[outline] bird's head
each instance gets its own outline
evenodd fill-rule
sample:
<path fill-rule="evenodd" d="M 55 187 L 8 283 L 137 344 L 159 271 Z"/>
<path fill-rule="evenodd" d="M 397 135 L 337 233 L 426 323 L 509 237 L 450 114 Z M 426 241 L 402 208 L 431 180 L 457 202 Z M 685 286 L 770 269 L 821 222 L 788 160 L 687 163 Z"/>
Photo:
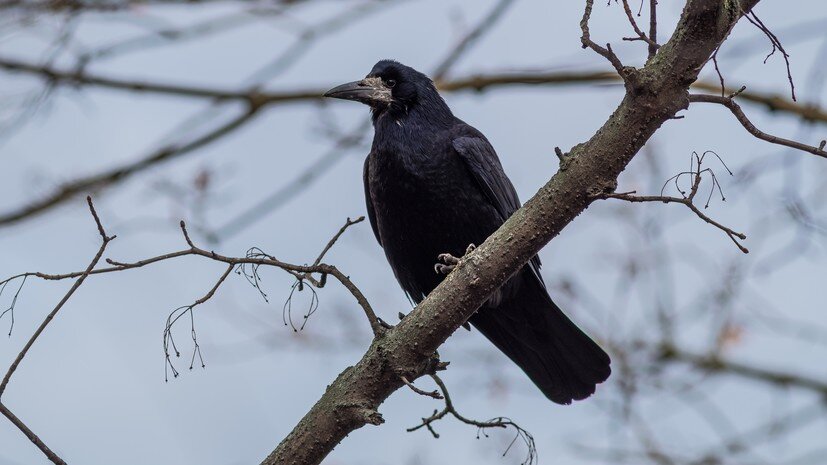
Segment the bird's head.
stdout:
<path fill-rule="evenodd" d="M 412 68 L 392 60 L 381 60 L 372 69 L 364 79 L 344 84 L 331 89 L 323 95 L 327 97 L 358 101 L 371 107 L 375 118 L 387 112 L 395 115 L 395 119 L 424 104 L 436 104 L 447 109 L 430 78 L 424 74 Z"/>

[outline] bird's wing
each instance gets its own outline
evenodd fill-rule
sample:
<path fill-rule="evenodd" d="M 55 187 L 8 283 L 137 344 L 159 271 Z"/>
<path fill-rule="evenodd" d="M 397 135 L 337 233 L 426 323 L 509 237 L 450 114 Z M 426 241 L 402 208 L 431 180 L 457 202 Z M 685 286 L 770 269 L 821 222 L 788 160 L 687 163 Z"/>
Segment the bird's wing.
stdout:
<path fill-rule="evenodd" d="M 503 222 L 520 207 L 520 201 L 512 184 L 506 175 L 496 154 L 490 143 L 483 138 L 475 137 L 460 137 L 453 140 L 453 146 L 463 161 L 484 195 L 500 215 Z"/>
<path fill-rule="evenodd" d="M 373 205 L 372 198 L 369 187 L 370 165 L 369 167 L 370 160 L 370 156 L 368 156 L 365 161 L 363 171 L 363 177 L 365 194 L 366 206 L 368 218 L 378 243 L 382 246 L 382 243 L 376 221 L 375 211 Z"/>
<path fill-rule="evenodd" d="M 521 205 L 519 198 L 513 185 L 505 173 L 492 145 L 482 136 L 464 136 L 453 139 L 452 143 L 454 148 L 465 164 L 479 188 L 501 217 L 501 221 L 505 222 Z M 541 264 L 538 255 L 531 259 L 530 264 L 537 277 L 542 281 L 539 269 Z"/>

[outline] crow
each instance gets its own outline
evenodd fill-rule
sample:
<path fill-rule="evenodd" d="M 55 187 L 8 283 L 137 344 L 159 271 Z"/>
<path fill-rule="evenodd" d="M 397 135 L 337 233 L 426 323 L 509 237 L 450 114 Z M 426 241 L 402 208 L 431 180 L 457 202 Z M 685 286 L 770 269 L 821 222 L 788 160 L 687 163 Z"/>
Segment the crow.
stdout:
<path fill-rule="evenodd" d="M 370 106 L 375 134 L 363 173 L 368 217 L 374 233 L 401 287 L 414 302 L 419 303 L 434 289 L 458 261 L 453 256 L 462 256 L 498 229 L 521 205 L 513 185 L 505 173 L 493 147 L 481 132 L 454 116 L 428 76 L 391 59 L 377 62 L 366 78 L 330 89 L 323 96 L 360 102 Z M 606 380 L 611 373 L 609 356 L 573 323 L 550 298 L 540 274 L 540 259 L 536 256 L 500 288 L 468 321 L 524 371 L 548 399 L 560 405 L 593 395 L 597 384 Z"/>

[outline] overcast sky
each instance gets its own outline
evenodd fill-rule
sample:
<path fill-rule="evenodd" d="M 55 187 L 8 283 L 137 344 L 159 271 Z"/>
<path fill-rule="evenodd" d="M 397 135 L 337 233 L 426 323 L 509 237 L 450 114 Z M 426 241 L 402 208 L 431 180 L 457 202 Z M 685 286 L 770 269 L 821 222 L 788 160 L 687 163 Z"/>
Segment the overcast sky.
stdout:
<path fill-rule="evenodd" d="M 334 283 L 319 291 L 320 307 L 301 334 L 282 324 L 282 306 L 293 282 L 277 269 L 262 272 L 269 304 L 242 277 L 232 276 L 209 303 L 197 309 L 196 323 L 207 369 L 186 370 L 191 349 L 185 324 L 179 334 L 182 376 L 165 383 L 161 335 L 168 312 L 202 297 L 223 271 L 222 265 L 186 258 L 139 270 L 90 278 L 64 308 L 18 369 L 2 400 L 71 464 L 255 464 L 272 450 L 345 367 L 356 362 L 369 343 L 369 328 L 348 293 Z M 95 197 L 103 221 L 115 239 L 106 256 L 128 262 L 184 247 L 175 221 L 193 212 L 175 204 L 159 185 L 188 185 L 198 170 L 211 170 L 214 193 L 204 222 L 217 227 L 286 183 L 329 151 L 331 139 L 322 135 L 323 120 L 349 131 L 369 116 L 364 106 L 337 101 L 276 107 L 227 138 L 178 162 L 161 165 Z M 58 91 L 43 109 L 16 131 L 0 135 L 0 212 L 47 193 L 55 184 L 148 154 L 184 120 L 210 106 L 200 101 L 91 89 Z M 591 399 L 568 407 L 551 404 L 476 332 L 459 331 L 439 352 L 452 364 L 444 377 L 461 412 L 478 419 L 508 415 L 536 436 L 541 464 L 584 464 L 575 444 L 624 444 L 620 425 L 607 420 L 607 399 L 619 392 L 613 377 Z M 446 96 L 453 112 L 489 137 L 522 199 L 529 197 L 558 169 L 553 147 L 569 148 L 588 139 L 616 107 L 623 93 L 619 85 L 509 89 Z M 378 59 L 393 58 L 428 73 L 461 34 L 487 12 L 492 2 L 408 1 L 384 9 L 316 42 L 299 61 L 269 84 L 272 89 L 330 86 L 363 77 Z M 518 464 L 525 454 L 521 444 L 501 457 L 513 435 L 501 432 L 477 441 L 475 428 L 448 419 L 434 426 L 442 437 L 404 431 L 441 404 L 401 389 L 379 409 L 387 422 L 380 427 L 367 426 L 350 435 L 325 461 L 331 464 Z M 780 239 L 750 235 L 755 205 L 783 194 L 783 176 L 767 176 L 760 188 L 741 193 L 729 177 L 721 178 L 728 201 L 712 203 L 708 212 L 747 234 L 751 254 L 742 256 L 725 235 L 675 205 L 634 206 L 667 231 L 666 244 L 695 257 L 674 259 L 675 309 L 690 311 L 704 291 L 704 278 L 721 273 L 734 258 L 752 265 L 778 251 Z M 365 214 L 361 173 L 365 148 L 336 156 L 335 166 L 299 196 L 214 248 L 235 256 L 255 245 L 288 262 L 309 263 L 346 218 Z M 497 70 L 607 70 L 604 59 L 579 47 L 581 2 L 517 1 L 495 28 L 454 67 L 450 76 Z M 108 76 L 240 88 L 253 71 L 289 46 L 294 36 L 275 19 L 204 39 L 102 62 L 90 70 Z M 827 164 L 812 156 L 779 149 L 750 137 L 725 109 L 701 106 L 664 125 L 649 145 L 668 175 L 686 168 L 691 151 L 716 150 L 735 173 L 760 157 L 799 158 L 800 185 L 823 182 Z M 623 280 L 608 262 L 615 252 L 648 245 L 625 229 L 612 206 L 602 201 L 580 216 L 541 252 L 547 281 L 575 277 L 604 308 L 611 310 Z M 40 217 L 0 231 L 0 277 L 24 271 L 62 272 L 83 269 L 97 250 L 99 237 L 81 198 Z M 805 256 L 781 270 L 750 279 L 744 307 L 760 301 L 812 325 L 827 326 L 824 235 Z M 366 222 L 349 230 L 325 260 L 347 272 L 388 322 L 410 308 Z M 823 99 L 825 92 L 806 85 L 826 37 L 810 32 L 816 23 L 827 24 L 827 4 L 815 1 L 765 2 L 756 11 L 787 45 L 802 101 Z M 787 95 L 790 89 L 780 56 L 761 64 L 770 47 L 757 29 L 744 22 L 737 27 L 718 59 L 730 85 Z M 824 346 L 771 337 L 758 330 L 746 334 L 729 356 L 827 379 Z M 0 366 L 7 367 L 29 336 L 72 283 L 29 280 L 20 295 L 13 334 L 0 340 Z M 620 316 L 571 301 L 565 311 L 599 337 L 636 331 L 659 281 L 638 281 Z M 813 397 L 793 392 L 779 399 L 736 380 L 711 387 L 707 394 L 736 412 L 736 428 L 747 428 L 755 418 L 775 408 L 806 404 Z M 640 407 L 652 429 L 672 432 L 673 441 L 708 441 L 707 427 L 672 398 Z M 596 42 L 611 42 L 626 64 L 641 64 L 646 54 L 640 43 L 619 41 L 632 33 L 619 6 L 598 1 L 591 29 Z M 8 421 L 0 421 L 0 465 L 47 463 L 43 456 Z M 827 136 L 827 127 L 803 128 L 796 119 L 745 106 L 762 130 L 815 143 Z M 79 24 L 77 42 L 96 45 L 143 33 L 136 24 L 104 17 Z M 38 33 L 20 32 L 1 36 L 0 55 L 37 58 L 58 25 L 45 22 Z M 226 14 L 234 6 L 219 4 L 193 14 L 188 6 L 158 10 L 167 21 L 180 25 Z M 823 422 L 771 453 L 795 455 L 827 437 Z M 656 192 L 638 158 L 620 178 L 620 189 Z M 300 19 L 313 24 L 342 10 L 340 2 L 325 2 L 297 10 Z M 661 2 L 661 35 L 671 32 L 682 2 Z M 709 341 L 709 336 L 698 325 L 677 336 L 691 348 Z M 32 83 L 3 73 L 2 84 L 15 93 Z M 231 104 L 219 109 L 217 121 L 231 117 L 240 110 Z M 704 262 L 705 277 L 693 263 Z M 305 291 L 295 305 L 308 303 Z"/>

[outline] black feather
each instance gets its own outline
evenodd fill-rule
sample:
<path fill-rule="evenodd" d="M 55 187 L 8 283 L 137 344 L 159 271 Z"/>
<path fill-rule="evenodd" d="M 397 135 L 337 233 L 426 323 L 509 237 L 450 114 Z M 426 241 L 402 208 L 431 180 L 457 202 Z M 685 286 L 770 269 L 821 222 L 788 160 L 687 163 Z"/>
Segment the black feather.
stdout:
<path fill-rule="evenodd" d="M 438 254 L 445 252 L 461 257 L 469 243 L 480 244 L 520 207 L 520 201 L 492 146 L 480 132 L 454 116 L 427 76 L 394 61 L 384 60 L 376 64 L 369 76 L 382 78 L 382 82 L 393 82 L 391 104 L 372 107 L 375 132 L 372 148 L 363 168 L 368 215 L 374 231 L 402 288 L 418 304 L 443 278 L 432 270 Z M 539 273 L 540 261 L 535 256 L 527 266 L 508 281 L 469 321 L 521 368 L 549 399 L 562 405 L 594 394 L 596 384 L 606 380 L 610 373 L 610 360 L 607 354 L 568 319 L 549 297 Z"/>

